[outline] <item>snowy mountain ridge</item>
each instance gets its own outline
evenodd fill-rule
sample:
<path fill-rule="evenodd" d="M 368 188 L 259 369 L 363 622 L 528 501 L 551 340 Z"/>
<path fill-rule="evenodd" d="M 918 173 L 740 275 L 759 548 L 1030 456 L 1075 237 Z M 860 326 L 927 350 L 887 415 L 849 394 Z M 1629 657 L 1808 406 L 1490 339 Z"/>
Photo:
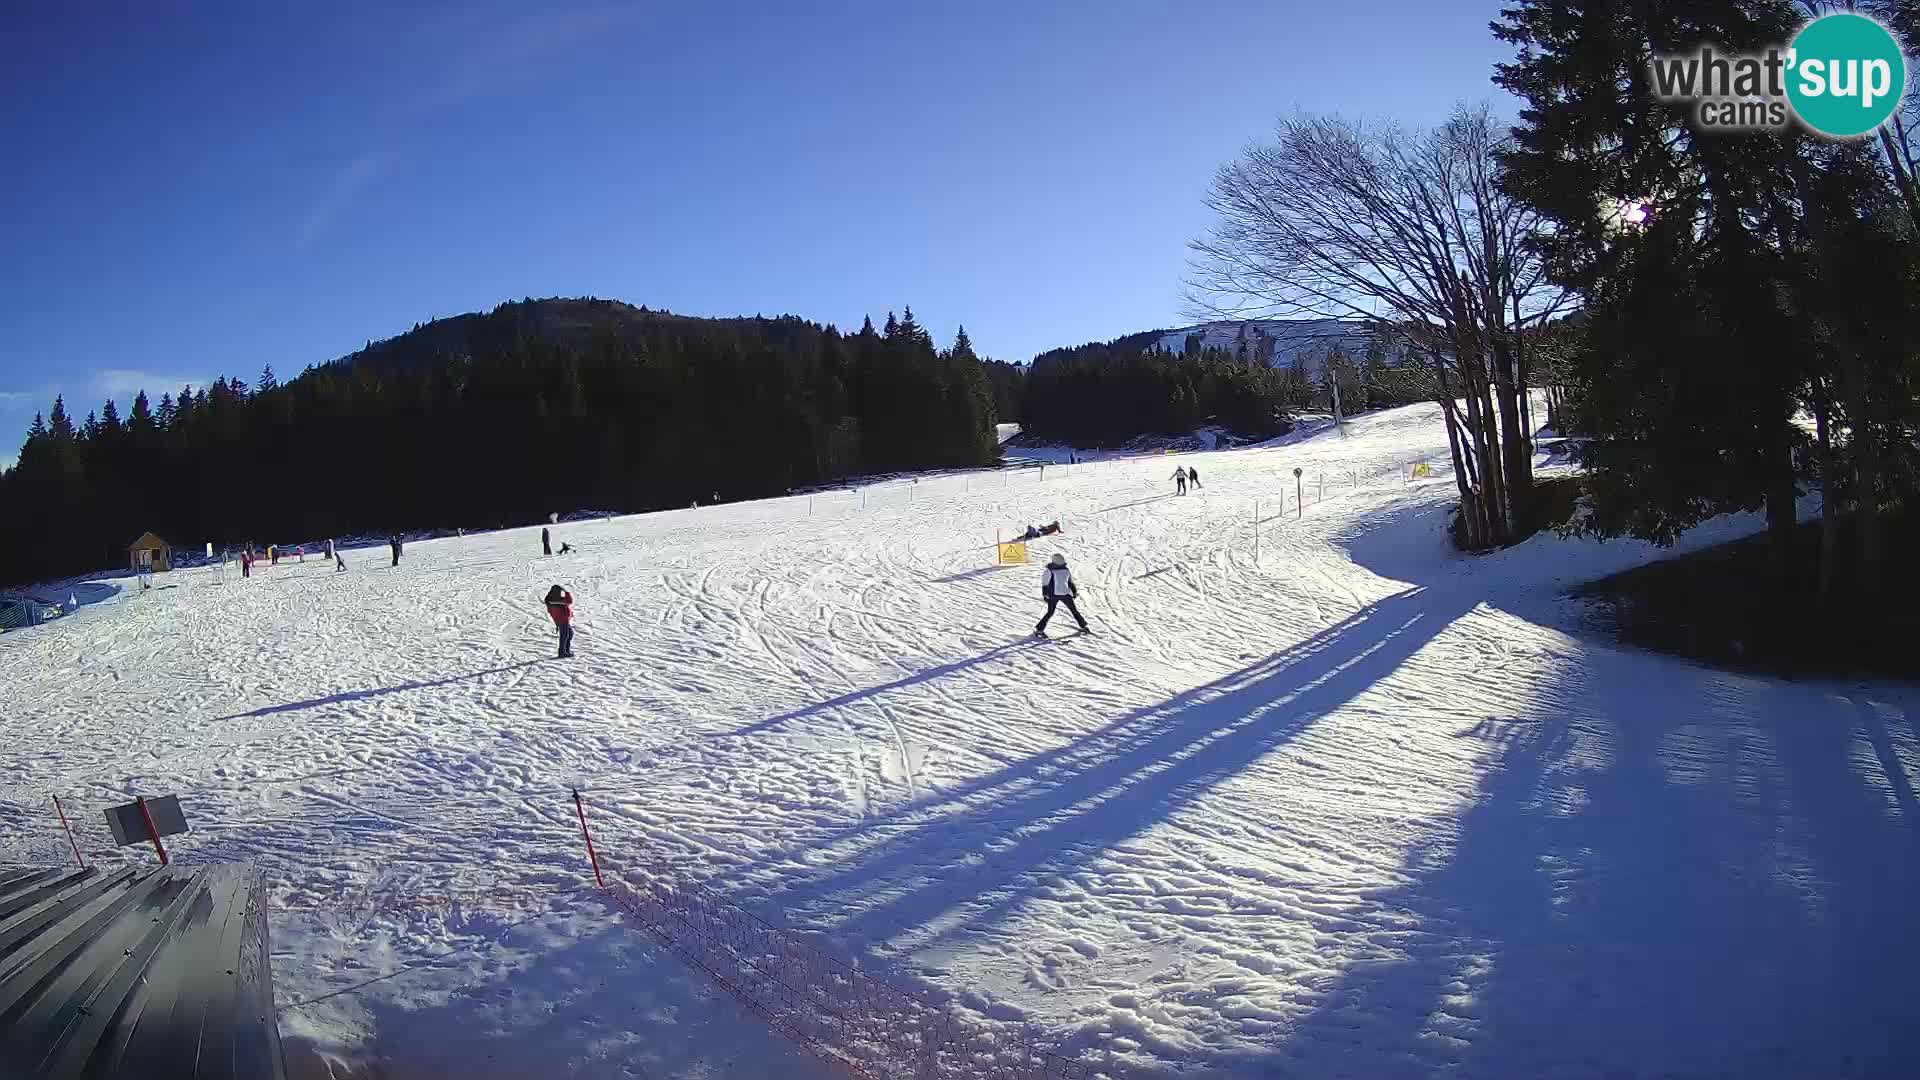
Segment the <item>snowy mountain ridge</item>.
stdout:
<path fill-rule="evenodd" d="M 1374 333 L 1365 321 L 1342 319 L 1264 320 L 1220 320 L 1165 332 L 1156 341 L 1156 347 L 1179 355 L 1192 346 L 1199 349 L 1214 348 L 1235 352 L 1244 344 L 1250 359 L 1268 361 L 1271 366 L 1297 368 L 1309 374 L 1316 373 L 1328 354 L 1337 350 L 1357 360 L 1374 341 Z"/>

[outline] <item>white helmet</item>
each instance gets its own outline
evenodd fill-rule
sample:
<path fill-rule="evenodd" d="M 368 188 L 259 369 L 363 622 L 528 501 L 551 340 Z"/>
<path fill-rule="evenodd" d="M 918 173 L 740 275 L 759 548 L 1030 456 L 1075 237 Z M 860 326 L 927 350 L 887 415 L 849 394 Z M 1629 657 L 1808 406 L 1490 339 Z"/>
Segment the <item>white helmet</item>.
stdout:
<path fill-rule="evenodd" d="M 1068 564 L 1064 554 L 1056 552 L 1050 557 L 1048 565 L 1052 567 L 1064 567 Z"/>

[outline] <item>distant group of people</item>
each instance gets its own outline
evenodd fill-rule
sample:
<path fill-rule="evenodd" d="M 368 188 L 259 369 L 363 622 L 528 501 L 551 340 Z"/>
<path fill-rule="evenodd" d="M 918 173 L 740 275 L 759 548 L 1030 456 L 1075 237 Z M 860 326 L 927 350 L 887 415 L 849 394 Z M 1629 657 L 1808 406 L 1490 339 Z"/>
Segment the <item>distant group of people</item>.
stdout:
<path fill-rule="evenodd" d="M 553 556 L 555 552 L 551 544 L 551 537 L 548 528 L 543 527 L 541 531 L 541 539 L 544 556 Z M 572 553 L 574 550 L 569 543 L 563 541 L 558 553 L 562 555 Z"/>
<path fill-rule="evenodd" d="M 1197 490 L 1202 488 L 1197 468 L 1178 466 L 1172 477 L 1176 486 L 1176 493 L 1180 495 L 1187 494 L 1189 486 Z"/>

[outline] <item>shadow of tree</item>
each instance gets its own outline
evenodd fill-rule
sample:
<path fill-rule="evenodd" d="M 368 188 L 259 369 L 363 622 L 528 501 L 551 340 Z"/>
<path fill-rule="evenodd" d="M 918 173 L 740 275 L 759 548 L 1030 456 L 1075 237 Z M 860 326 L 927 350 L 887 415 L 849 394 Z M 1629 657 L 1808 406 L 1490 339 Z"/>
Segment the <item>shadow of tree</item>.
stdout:
<path fill-rule="evenodd" d="M 962 808 L 897 830 L 855 852 L 830 858 L 824 870 L 795 884 L 780 901 L 791 908 L 856 909 L 832 930 L 864 941 L 938 924 L 931 941 L 994 923 L 1021 903 L 1026 891 L 1012 887 L 1027 877 L 1063 873 L 1175 813 L 1389 674 L 1476 602 L 1469 597 L 1439 598 L 1415 588 L 1382 600 L 1283 652 L 1158 704 L 1132 712 L 1058 750 L 1039 754 L 974 780 L 955 784 L 905 812 L 918 818 L 950 805 Z"/>
<path fill-rule="evenodd" d="M 1903 1034 L 1920 1024 L 1920 1004 L 1909 991 L 1920 939 L 1909 905 L 1920 875 L 1913 814 L 1864 782 L 1856 763 L 1873 731 L 1831 721 L 1836 709 L 1820 690 L 1669 665 L 1681 678 L 1650 683 L 1644 657 L 1602 651 L 1555 694 L 1563 710 L 1504 733 L 1476 731 L 1462 737 L 1494 738 L 1494 763 L 1476 801 L 1453 829 L 1408 853 L 1409 886 L 1377 896 L 1358 917 L 1391 934 L 1393 957 L 1345 957 L 1346 975 L 1321 993 L 1274 1052 L 1213 1060 L 1223 1076 L 1426 1077 L 1604 1076 L 1609 1077 L 1891 1077 L 1916 1075 L 1920 1057 Z"/>

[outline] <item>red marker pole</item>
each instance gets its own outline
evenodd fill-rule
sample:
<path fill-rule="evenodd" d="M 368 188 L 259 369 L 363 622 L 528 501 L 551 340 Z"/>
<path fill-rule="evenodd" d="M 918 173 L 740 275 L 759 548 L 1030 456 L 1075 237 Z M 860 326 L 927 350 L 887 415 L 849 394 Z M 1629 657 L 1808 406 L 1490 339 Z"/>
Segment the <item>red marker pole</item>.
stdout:
<path fill-rule="evenodd" d="M 169 859 L 150 811 L 147 806 L 143 796 L 137 796 L 136 801 L 160 861 L 163 866 L 169 865 Z"/>
<path fill-rule="evenodd" d="M 588 827 L 584 812 L 584 806 L 580 793 L 577 788 L 573 790 L 573 796 L 587 850 L 597 886 L 602 889 L 606 889 Z"/>
<path fill-rule="evenodd" d="M 69 822 L 65 815 L 57 795 L 53 795 L 52 799 L 61 822 L 67 834 L 78 864 L 83 868 L 87 866 L 79 849 Z"/>

